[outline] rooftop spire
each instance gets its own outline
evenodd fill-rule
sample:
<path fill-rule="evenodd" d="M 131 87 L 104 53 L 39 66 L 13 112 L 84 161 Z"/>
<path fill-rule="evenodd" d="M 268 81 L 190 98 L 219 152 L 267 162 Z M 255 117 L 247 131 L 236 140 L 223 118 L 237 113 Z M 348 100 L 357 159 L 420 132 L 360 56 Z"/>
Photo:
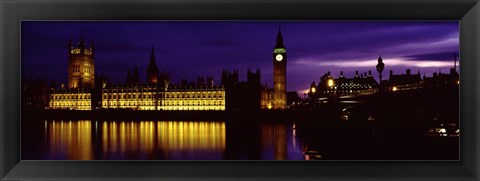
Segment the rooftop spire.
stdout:
<path fill-rule="evenodd" d="M 158 68 L 155 62 L 156 62 L 155 56 L 154 53 L 154 48 L 152 44 L 152 50 L 150 58 L 150 60 L 149 64 L 147 68 L 147 82 L 150 84 L 157 84 L 158 82 Z"/>
<path fill-rule="evenodd" d="M 150 59 L 150 64 L 156 64 L 156 62 L 154 52 L 154 47 L 152 44 L 152 47 Z"/>
<path fill-rule="evenodd" d="M 81 26 L 81 41 L 84 41 L 84 37 L 83 28 L 83 23 Z"/>
<path fill-rule="evenodd" d="M 279 24 L 278 34 L 277 35 L 277 39 L 276 43 L 275 48 L 285 48 L 283 42 L 283 38 L 281 32 L 281 28 Z"/>
<path fill-rule="evenodd" d="M 78 46 L 81 50 L 82 54 L 83 52 L 86 47 L 85 40 L 84 42 L 83 24 L 81 26 L 80 36 L 80 40 L 78 44 L 79 44 Z"/>

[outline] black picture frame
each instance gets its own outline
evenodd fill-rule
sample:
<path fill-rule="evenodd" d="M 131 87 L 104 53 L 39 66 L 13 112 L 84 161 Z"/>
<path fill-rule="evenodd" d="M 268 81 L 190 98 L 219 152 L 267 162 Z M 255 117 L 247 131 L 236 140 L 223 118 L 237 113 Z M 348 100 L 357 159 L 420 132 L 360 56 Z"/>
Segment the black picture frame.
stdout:
<path fill-rule="evenodd" d="M 98 180 L 103 179 L 116 180 L 120 179 L 135 180 L 157 179 L 180 180 L 355 180 L 480 180 L 479 143 L 480 134 L 479 119 L 480 21 L 480 5 L 477 0 L 392 0 L 388 1 L 376 0 L 262 0 L 258 1 L 214 0 L 147 1 L 121 0 L 112 1 L 104 0 L 68 0 L 64 1 L 56 0 L 0 0 L 0 61 L 0 180 Z M 460 161 L 317 161 L 313 162 L 301 161 L 24 161 L 20 159 L 20 25 L 21 20 L 460 20 L 460 55 L 462 61 L 460 65 L 460 113 L 461 117 Z"/>

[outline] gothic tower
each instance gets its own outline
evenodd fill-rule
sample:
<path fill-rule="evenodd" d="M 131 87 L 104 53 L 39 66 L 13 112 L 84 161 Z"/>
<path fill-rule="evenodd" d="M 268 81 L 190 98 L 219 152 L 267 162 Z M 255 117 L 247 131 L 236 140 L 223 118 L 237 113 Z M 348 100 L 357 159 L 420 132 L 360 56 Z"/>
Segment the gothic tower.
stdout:
<path fill-rule="evenodd" d="M 158 68 L 156 64 L 156 59 L 154 53 L 154 49 L 152 45 L 152 53 L 151 51 L 150 61 L 147 70 L 147 83 L 150 84 L 157 84 L 158 82 L 158 74 L 159 76 Z"/>
<path fill-rule="evenodd" d="M 273 70 L 274 76 L 274 87 L 273 108 L 276 109 L 286 109 L 286 71 L 287 57 L 287 53 L 285 47 L 283 43 L 283 39 L 280 28 L 279 29 L 276 44 L 274 48 L 273 55 L 273 64 L 274 72 Z"/>
<path fill-rule="evenodd" d="M 82 32 L 81 39 L 75 47 L 71 39 L 69 42 L 68 53 L 68 88 L 95 88 L 94 78 L 95 80 L 94 57 L 94 44 L 92 41 L 89 48 L 86 47 L 86 43 L 83 36 L 83 30 Z"/>

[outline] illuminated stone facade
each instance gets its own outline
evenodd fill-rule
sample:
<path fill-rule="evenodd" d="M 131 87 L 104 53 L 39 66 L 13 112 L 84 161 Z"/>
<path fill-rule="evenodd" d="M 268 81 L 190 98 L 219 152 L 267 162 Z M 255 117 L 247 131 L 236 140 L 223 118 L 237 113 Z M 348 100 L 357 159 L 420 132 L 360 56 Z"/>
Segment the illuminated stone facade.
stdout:
<path fill-rule="evenodd" d="M 102 90 L 102 108 L 107 109 L 120 109 L 143 110 L 217 110 L 215 111 L 225 110 L 225 91 L 223 86 L 188 86 L 190 87 L 182 86 L 170 86 L 167 90 L 156 86 L 143 85 L 137 86 L 116 85 L 109 87 Z"/>
<path fill-rule="evenodd" d="M 273 107 L 273 89 L 267 88 L 269 87 L 264 86 L 263 88 L 262 86 L 261 99 L 260 108 L 263 109 L 272 109 Z"/>
<path fill-rule="evenodd" d="M 51 89 L 52 93 L 50 95 L 49 108 L 52 109 L 57 109 L 78 110 L 91 110 L 91 99 L 91 94 L 89 91 L 82 89 Z"/>
<path fill-rule="evenodd" d="M 139 84 L 138 70 L 135 68 L 133 77 L 131 74 L 127 75 L 127 84 L 113 85 L 108 85 L 106 79 L 100 77 L 95 83 L 94 56 L 94 49 L 93 42 L 88 49 L 82 36 L 77 46 L 73 45 L 71 40 L 69 44 L 68 61 L 68 88 L 52 89 L 49 97 L 48 106 L 49 109 L 83 110 L 102 109 L 154 110 L 205 111 L 219 111 L 226 110 L 226 95 L 224 86 L 213 86 L 213 77 L 208 78 L 208 84 L 200 83 L 196 85 L 189 85 L 183 84 L 179 86 L 170 85 L 170 73 L 165 73 L 159 74 L 153 47 L 147 69 L 147 78 L 145 84 Z M 259 70 L 256 74 L 251 73 L 250 79 L 254 79 L 260 84 Z M 260 99 L 260 95 L 258 95 L 256 99 Z"/>
<path fill-rule="evenodd" d="M 74 46 L 71 39 L 69 43 L 68 54 L 68 88 L 94 88 L 95 85 L 94 80 L 95 82 L 94 53 L 94 46 L 93 41 L 88 49 L 86 46 L 86 44 L 82 36 L 77 46 Z"/>

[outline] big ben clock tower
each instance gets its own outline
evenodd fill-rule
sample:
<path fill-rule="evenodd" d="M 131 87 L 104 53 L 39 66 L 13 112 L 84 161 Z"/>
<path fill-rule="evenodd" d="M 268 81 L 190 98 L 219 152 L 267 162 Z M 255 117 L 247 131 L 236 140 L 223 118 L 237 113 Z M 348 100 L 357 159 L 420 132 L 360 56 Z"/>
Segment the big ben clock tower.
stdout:
<path fill-rule="evenodd" d="M 279 28 L 276 44 L 273 53 L 274 83 L 274 87 L 273 108 L 276 109 L 286 109 L 286 73 L 287 55 L 285 47 L 283 43 L 283 38 L 280 30 Z"/>

